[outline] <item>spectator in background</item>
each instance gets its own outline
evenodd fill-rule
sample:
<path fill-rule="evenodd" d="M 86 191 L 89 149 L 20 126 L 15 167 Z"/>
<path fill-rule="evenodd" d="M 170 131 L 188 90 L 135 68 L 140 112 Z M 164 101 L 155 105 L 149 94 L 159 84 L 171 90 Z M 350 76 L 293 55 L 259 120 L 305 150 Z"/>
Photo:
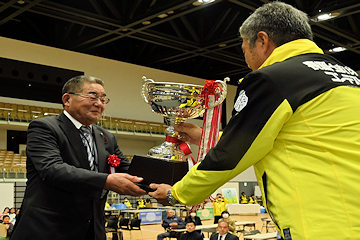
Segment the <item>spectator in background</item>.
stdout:
<path fill-rule="evenodd" d="M 123 201 L 123 205 L 124 203 L 127 207 L 128 208 L 132 208 L 132 205 L 126 196 Z"/>
<path fill-rule="evenodd" d="M 227 199 L 226 199 L 221 195 L 223 194 L 217 193 L 216 198 L 212 203 L 214 207 L 213 206 L 214 220 L 214 224 L 218 223 L 218 220 L 222 217 L 221 214 L 222 212 L 227 210 L 226 208 L 226 204 L 228 203 Z"/>
<path fill-rule="evenodd" d="M 184 220 L 180 217 L 177 217 L 172 209 L 168 209 L 167 212 L 167 218 L 164 219 L 162 225 L 162 226 L 167 232 L 159 234 L 157 237 L 157 240 L 162 240 L 167 237 L 175 237 L 178 239 L 176 240 L 180 240 L 182 233 L 180 232 L 170 231 L 173 229 L 181 229 L 185 228 L 185 224 Z"/>
<path fill-rule="evenodd" d="M 219 219 L 219 223 L 225 221 L 223 222 L 227 222 L 229 226 L 229 231 L 234 234 L 235 234 L 235 227 L 236 229 L 235 221 L 230 218 L 230 215 L 228 211 L 223 211 L 221 215 L 222 217 L 223 218 Z"/>
<path fill-rule="evenodd" d="M 202 225 L 202 223 L 200 217 L 196 216 L 196 211 L 190 211 L 189 217 L 188 215 L 185 219 L 185 222 L 193 221 L 197 227 L 197 225 Z M 201 230 L 196 230 L 197 232 L 201 234 Z"/>
<path fill-rule="evenodd" d="M 203 240 L 203 237 L 199 232 L 195 231 L 196 225 L 196 223 L 194 221 L 190 220 L 188 221 L 186 221 L 186 225 L 185 226 L 187 231 L 181 236 L 181 240 Z"/>
<path fill-rule="evenodd" d="M 249 199 L 248 205 L 249 204 L 258 204 L 258 203 L 253 193 Z"/>
<path fill-rule="evenodd" d="M 230 233 L 229 232 L 229 225 L 227 222 L 223 221 L 221 222 L 219 222 L 218 225 L 217 229 L 218 231 L 217 233 L 213 233 L 210 237 L 210 240 L 239 240 L 239 238 L 237 236 Z"/>
<path fill-rule="evenodd" d="M 10 211 L 9 207 L 5 207 L 2 213 L 0 213 L 0 220 L 2 221 L 3 220 L 3 216 L 8 215 Z"/>
<path fill-rule="evenodd" d="M 6 236 L 7 238 L 11 237 L 14 226 L 10 221 L 10 217 L 8 215 L 4 215 L 3 218 L 3 224 L 5 224 L 5 227 L 7 231 L 7 236 Z"/>
<path fill-rule="evenodd" d="M 138 200 L 137 199 L 137 203 L 138 209 L 143 208 L 145 208 L 145 203 L 141 196 L 140 196 Z"/>
<path fill-rule="evenodd" d="M 241 204 L 245 204 L 248 203 L 247 197 L 245 193 L 246 192 L 242 192 L 242 194 L 240 198 L 240 202 Z"/>
<path fill-rule="evenodd" d="M 9 214 L 8 215 L 10 218 L 10 222 L 13 224 L 15 224 L 16 220 L 16 210 L 13 206 L 10 210 Z"/>

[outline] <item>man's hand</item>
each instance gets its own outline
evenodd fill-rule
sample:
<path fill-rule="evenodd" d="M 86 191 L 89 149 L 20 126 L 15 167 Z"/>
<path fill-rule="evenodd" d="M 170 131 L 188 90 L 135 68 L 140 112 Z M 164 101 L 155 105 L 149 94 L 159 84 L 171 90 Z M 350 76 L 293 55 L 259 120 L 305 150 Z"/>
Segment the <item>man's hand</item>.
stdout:
<path fill-rule="evenodd" d="M 155 190 L 157 190 L 153 192 L 149 192 L 148 195 L 156 199 L 158 203 L 162 204 L 162 205 L 166 206 L 170 205 L 167 199 L 167 194 L 169 190 L 170 190 L 172 186 L 167 184 L 150 184 L 150 188 Z"/>
<path fill-rule="evenodd" d="M 144 179 L 139 177 L 123 173 L 112 173 L 114 174 L 109 174 L 106 180 L 104 187 L 104 189 L 111 190 L 123 195 L 139 196 L 146 195 L 146 191 L 145 191 L 133 183 L 138 183 L 142 181 Z"/>
<path fill-rule="evenodd" d="M 171 227 L 175 227 L 178 226 L 178 223 L 174 222 L 169 224 Z"/>
<path fill-rule="evenodd" d="M 179 134 L 181 138 L 181 140 L 192 143 L 199 146 L 202 132 L 202 129 L 196 125 L 195 124 L 187 123 L 182 123 L 180 124 L 175 124 L 174 126 L 175 132 L 176 130 Z"/>

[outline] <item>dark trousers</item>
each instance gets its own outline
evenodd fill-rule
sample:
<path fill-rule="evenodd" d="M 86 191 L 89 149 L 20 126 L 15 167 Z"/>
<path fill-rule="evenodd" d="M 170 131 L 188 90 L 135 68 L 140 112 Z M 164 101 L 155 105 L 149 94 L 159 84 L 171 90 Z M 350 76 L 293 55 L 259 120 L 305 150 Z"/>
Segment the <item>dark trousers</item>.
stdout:
<path fill-rule="evenodd" d="M 221 216 L 214 216 L 214 224 L 218 223 L 218 221 L 223 217 Z"/>
<path fill-rule="evenodd" d="M 177 232 L 171 231 L 170 232 L 166 232 L 162 233 L 157 236 L 157 240 L 162 240 L 167 237 L 175 237 L 178 239 L 176 240 L 180 240 L 181 238 L 182 233 L 181 232 Z"/>

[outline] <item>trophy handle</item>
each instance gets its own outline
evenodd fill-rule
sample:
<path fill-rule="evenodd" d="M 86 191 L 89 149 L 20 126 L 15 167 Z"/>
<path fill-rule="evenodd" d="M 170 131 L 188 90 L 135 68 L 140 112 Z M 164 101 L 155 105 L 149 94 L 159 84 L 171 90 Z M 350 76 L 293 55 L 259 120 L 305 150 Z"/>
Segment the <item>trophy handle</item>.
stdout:
<path fill-rule="evenodd" d="M 146 103 L 150 103 L 149 102 L 146 95 L 148 93 L 147 88 L 150 83 L 154 83 L 154 80 L 150 79 L 147 79 L 146 76 L 144 76 L 141 78 L 145 81 L 144 82 L 141 89 L 141 95 L 143 99 Z"/>
<path fill-rule="evenodd" d="M 227 86 L 226 82 L 230 81 L 230 79 L 231 78 L 228 77 L 224 78 L 224 80 L 216 80 L 215 82 L 221 85 L 222 92 L 219 98 L 214 104 L 212 107 L 214 107 L 222 103 L 225 98 L 226 98 L 227 94 Z"/>

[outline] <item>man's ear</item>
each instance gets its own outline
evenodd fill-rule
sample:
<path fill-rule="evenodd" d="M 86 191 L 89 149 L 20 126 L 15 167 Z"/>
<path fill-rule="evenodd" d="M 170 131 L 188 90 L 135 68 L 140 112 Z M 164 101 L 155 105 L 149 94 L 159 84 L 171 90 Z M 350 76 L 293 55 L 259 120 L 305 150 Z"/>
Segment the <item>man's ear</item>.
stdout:
<path fill-rule="evenodd" d="M 266 55 L 270 55 L 276 47 L 275 43 L 272 40 L 266 32 L 262 31 L 259 31 L 257 35 L 257 41 L 262 50 L 262 52 Z"/>
<path fill-rule="evenodd" d="M 62 97 L 62 101 L 64 105 L 65 106 L 69 106 L 70 96 L 70 94 L 66 93 L 65 94 L 64 93 Z"/>

